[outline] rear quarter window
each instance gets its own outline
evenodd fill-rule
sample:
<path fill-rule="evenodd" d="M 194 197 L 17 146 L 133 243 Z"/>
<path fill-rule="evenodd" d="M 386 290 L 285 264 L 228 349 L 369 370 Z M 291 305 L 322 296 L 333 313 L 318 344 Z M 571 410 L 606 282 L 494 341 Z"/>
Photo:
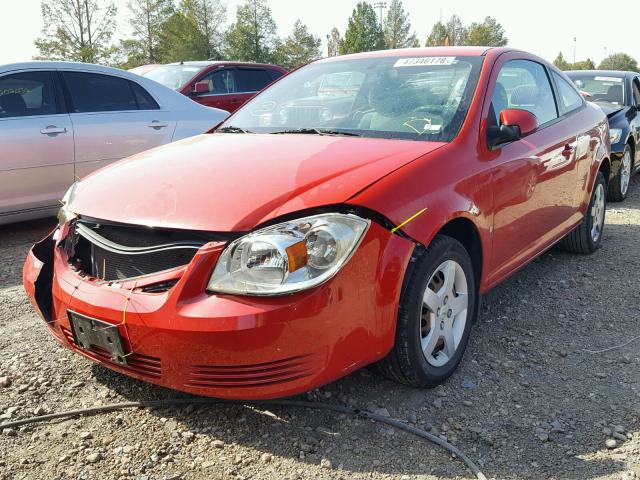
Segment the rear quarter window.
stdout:
<path fill-rule="evenodd" d="M 243 92 L 256 92 L 261 90 L 272 82 L 272 77 L 263 69 L 243 69 L 245 68 L 236 70 L 236 80 L 238 84 L 238 91 Z"/>

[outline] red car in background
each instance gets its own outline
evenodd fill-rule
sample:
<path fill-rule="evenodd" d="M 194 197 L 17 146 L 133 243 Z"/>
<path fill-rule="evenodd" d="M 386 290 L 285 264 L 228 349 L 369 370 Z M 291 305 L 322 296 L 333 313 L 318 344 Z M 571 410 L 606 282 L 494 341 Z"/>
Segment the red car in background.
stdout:
<path fill-rule="evenodd" d="M 275 80 L 288 73 L 286 69 L 275 65 L 244 62 L 202 61 L 189 61 L 162 65 L 141 74 L 152 79 L 189 97 L 200 104 L 225 110 L 232 113 L 253 96 Z"/>
<path fill-rule="evenodd" d="M 585 101 L 565 74 L 539 57 L 509 48 L 449 47 L 382 51 L 323 59 L 296 70 L 258 95 L 211 133 L 151 150 L 109 167 L 76 183 L 63 198 L 59 227 L 29 252 L 23 274 L 25 290 L 53 336 L 70 349 L 123 374 L 178 390 L 217 397 L 251 399 L 287 396 L 313 389 L 376 361 L 383 374 L 409 386 L 430 387 L 446 380 L 460 363 L 477 315 L 480 296 L 558 242 L 569 251 L 588 255 L 600 247 L 603 237 L 607 182 L 611 173 L 608 123 L 602 109 Z"/>

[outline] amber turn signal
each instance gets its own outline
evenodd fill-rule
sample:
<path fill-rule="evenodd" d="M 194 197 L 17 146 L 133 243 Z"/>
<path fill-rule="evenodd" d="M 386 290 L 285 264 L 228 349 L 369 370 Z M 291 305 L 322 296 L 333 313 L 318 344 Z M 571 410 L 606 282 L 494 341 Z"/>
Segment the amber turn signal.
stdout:
<path fill-rule="evenodd" d="M 300 241 L 286 248 L 285 250 L 287 254 L 289 268 L 289 272 L 293 272 L 307 265 L 307 249 L 305 241 Z"/>

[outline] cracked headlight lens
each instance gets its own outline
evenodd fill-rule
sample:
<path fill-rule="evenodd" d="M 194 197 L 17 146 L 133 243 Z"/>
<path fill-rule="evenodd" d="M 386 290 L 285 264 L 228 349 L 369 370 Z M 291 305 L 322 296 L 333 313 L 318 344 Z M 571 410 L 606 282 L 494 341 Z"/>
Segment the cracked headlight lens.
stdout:
<path fill-rule="evenodd" d="M 317 286 L 334 276 L 350 258 L 362 239 L 370 224 L 370 221 L 351 214 L 330 213 L 306 217 L 282 223 L 253 232 L 230 243 L 221 254 L 207 287 L 210 292 L 249 295 L 276 295 L 295 292 Z"/>

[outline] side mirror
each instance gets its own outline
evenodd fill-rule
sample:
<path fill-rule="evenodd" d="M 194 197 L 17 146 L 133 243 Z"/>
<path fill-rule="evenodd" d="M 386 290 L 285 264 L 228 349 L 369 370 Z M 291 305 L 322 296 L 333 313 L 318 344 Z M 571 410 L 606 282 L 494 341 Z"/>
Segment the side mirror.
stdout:
<path fill-rule="evenodd" d="M 488 141 L 489 147 L 492 149 L 504 144 L 521 139 L 524 136 L 536 130 L 539 126 L 535 115 L 525 110 L 515 109 L 507 109 L 500 112 L 500 126 L 490 126 L 487 131 Z"/>
<path fill-rule="evenodd" d="M 507 109 L 500 112 L 500 121 L 501 125 L 512 126 L 518 126 L 521 132 L 521 136 L 525 136 L 537 130 L 539 126 L 536 115 L 526 110 L 516 109 Z"/>
<path fill-rule="evenodd" d="M 202 81 L 200 82 L 196 82 L 193 87 L 192 93 L 196 95 L 204 94 L 210 92 L 210 86 L 208 81 Z"/>

